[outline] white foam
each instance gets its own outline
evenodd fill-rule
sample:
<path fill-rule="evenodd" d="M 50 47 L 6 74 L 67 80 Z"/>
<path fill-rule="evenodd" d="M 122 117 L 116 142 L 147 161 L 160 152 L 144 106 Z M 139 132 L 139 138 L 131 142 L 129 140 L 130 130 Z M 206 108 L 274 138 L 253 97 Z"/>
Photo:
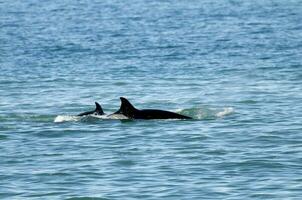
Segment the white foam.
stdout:
<path fill-rule="evenodd" d="M 234 112 L 234 108 L 230 107 L 226 107 L 228 108 L 224 108 L 224 110 L 217 113 L 216 112 L 216 117 L 222 117 L 230 114 Z"/>
<path fill-rule="evenodd" d="M 115 119 L 113 120 L 129 119 L 125 116 L 120 114 L 113 114 L 109 115 L 97 115 L 79 116 L 62 115 L 58 115 L 54 120 L 54 122 L 58 123 L 63 122 L 67 122 L 78 121 L 87 119 L 96 118 L 102 120 L 106 120 Z"/>
<path fill-rule="evenodd" d="M 107 115 L 87 115 L 89 116 L 84 116 L 81 118 L 86 118 L 84 117 L 88 118 L 87 117 L 101 119 L 108 119 Z"/>
<path fill-rule="evenodd" d="M 120 114 L 111 114 L 106 116 L 108 120 L 109 119 L 127 119 L 129 118 L 124 115 Z"/>
<path fill-rule="evenodd" d="M 58 123 L 63 122 L 73 121 L 77 121 L 80 120 L 80 117 L 76 116 L 62 115 L 58 115 L 54 120 L 54 122 Z"/>

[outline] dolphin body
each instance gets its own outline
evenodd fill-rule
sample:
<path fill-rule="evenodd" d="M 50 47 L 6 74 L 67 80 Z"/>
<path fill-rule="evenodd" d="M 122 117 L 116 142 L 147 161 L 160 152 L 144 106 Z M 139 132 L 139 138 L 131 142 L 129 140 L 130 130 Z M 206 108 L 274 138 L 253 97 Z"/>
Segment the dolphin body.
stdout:
<path fill-rule="evenodd" d="M 94 115 L 104 115 L 104 114 L 103 110 L 100 104 L 96 102 L 95 103 L 96 107 L 95 110 L 91 111 L 84 112 L 77 115 L 77 116 L 81 116 Z"/>
<path fill-rule="evenodd" d="M 121 114 L 129 118 L 130 119 L 143 119 L 147 120 L 154 119 L 193 119 L 190 117 L 186 116 L 175 113 L 169 111 L 150 109 L 146 109 L 140 110 L 135 108 L 126 98 L 122 97 L 120 97 L 121 103 L 120 109 L 116 112 L 112 114 Z"/>

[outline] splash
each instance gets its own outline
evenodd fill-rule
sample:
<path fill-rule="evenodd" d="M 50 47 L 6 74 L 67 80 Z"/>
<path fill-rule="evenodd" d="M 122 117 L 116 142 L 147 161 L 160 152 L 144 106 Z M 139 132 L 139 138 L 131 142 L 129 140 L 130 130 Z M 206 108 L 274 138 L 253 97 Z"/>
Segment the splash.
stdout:
<path fill-rule="evenodd" d="M 226 107 L 228 108 L 224 108 L 224 110 L 217 113 L 216 114 L 217 117 L 222 117 L 232 114 L 234 112 L 234 108 L 230 107 Z"/>
<path fill-rule="evenodd" d="M 67 122 L 75 121 L 79 121 L 81 117 L 76 116 L 64 115 L 58 115 L 54 120 L 54 122 L 58 123 Z"/>
<path fill-rule="evenodd" d="M 223 108 L 221 109 L 217 109 L 209 108 L 205 106 L 203 106 L 203 107 L 187 109 L 179 110 L 178 113 L 191 117 L 198 120 L 208 120 L 220 118 L 231 114 L 234 112 L 234 108 L 230 107 Z"/>
<path fill-rule="evenodd" d="M 110 115 L 97 115 L 79 116 L 63 115 L 59 115 L 55 117 L 54 122 L 58 123 L 67 122 L 73 122 L 80 121 L 85 122 L 99 120 L 118 120 L 129 119 L 126 116 L 118 114 L 112 114 Z"/>

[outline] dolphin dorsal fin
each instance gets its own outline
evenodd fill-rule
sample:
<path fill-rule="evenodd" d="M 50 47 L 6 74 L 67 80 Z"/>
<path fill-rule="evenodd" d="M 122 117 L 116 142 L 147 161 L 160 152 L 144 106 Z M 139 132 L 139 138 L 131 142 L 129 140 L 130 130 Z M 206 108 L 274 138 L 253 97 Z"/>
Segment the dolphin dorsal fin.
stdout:
<path fill-rule="evenodd" d="M 137 110 L 126 98 L 122 97 L 120 97 L 121 103 L 121 108 L 119 108 L 123 111 L 127 111 L 129 112 Z"/>
<path fill-rule="evenodd" d="M 95 103 L 96 107 L 95 112 L 101 115 L 105 114 L 104 113 L 102 108 L 100 104 L 96 102 Z"/>
<path fill-rule="evenodd" d="M 126 98 L 122 97 L 120 97 L 121 103 L 120 109 L 113 114 L 122 114 L 128 117 L 132 117 L 133 115 L 137 110 Z"/>

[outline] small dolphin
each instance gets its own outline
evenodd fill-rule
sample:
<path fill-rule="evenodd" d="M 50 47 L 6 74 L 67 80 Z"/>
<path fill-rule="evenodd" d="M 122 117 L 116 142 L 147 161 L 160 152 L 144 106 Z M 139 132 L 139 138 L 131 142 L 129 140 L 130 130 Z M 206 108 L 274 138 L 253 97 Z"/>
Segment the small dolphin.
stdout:
<path fill-rule="evenodd" d="M 100 104 L 96 102 L 95 101 L 96 109 L 92 111 L 90 111 L 84 112 L 77 115 L 78 116 L 94 115 L 104 115 L 104 113 L 102 108 Z"/>
<path fill-rule="evenodd" d="M 122 97 L 120 97 L 121 103 L 120 109 L 116 112 L 112 114 L 122 114 L 131 119 L 147 119 L 145 120 L 152 119 L 193 119 L 190 117 L 186 116 L 175 113 L 168 111 L 161 110 L 147 109 L 139 110 L 134 107 L 126 98 Z"/>

